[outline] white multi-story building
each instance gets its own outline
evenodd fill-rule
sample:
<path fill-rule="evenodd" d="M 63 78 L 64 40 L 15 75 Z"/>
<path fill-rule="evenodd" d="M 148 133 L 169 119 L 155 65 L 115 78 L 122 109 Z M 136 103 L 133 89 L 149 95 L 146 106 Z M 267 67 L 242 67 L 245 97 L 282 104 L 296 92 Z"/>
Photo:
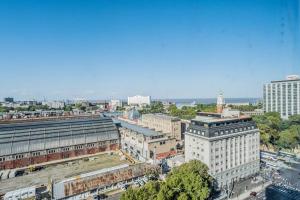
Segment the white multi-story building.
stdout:
<path fill-rule="evenodd" d="M 299 114 L 300 114 L 300 80 L 299 76 L 295 75 L 290 75 L 292 76 L 288 76 L 286 80 L 276 81 L 271 81 L 271 83 L 268 83 L 264 85 L 263 90 L 263 97 L 264 111 L 267 112 L 276 112 L 280 113 L 281 117 L 285 119 L 292 115 Z"/>
<path fill-rule="evenodd" d="M 224 118 L 221 114 L 203 113 L 198 113 L 196 119 L 192 120 L 190 125 L 185 134 L 185 158 L 186 162 L 195 159 L 200 160 L 208 166 L 209 172 L 216 180 L 216 186 L 220 188 L 255 174 L 260 170 L 260 152 L 259 148 L 260 142 L 260 133 L 254 121 L 249 117 L 244 116 L 238 117 L 228 117 Z"/>
<path fill-rule="evenodd" d="M 151 97 L 149 96 L 145 96 L 135 95 L 137 96 L 128 97 L 128 105 L 135 105 L 139 106 L 150 105 L 151 101 Z"/>
<path fill-rule="evenodd" d="M 65 104 L 63 101 L 48 101 L 46 102 L 42 102 L 42 105 L 47 105 L 49 108 L 60 109 L 64 108 Z"/>
<path fill-rule="evenodd" d="M 120 100 L 116 100 L 112 99 L 110 102 L 110 109 L 112 110 L 116 110 L 118 106 L 119 107 L 122 107 L 122 101 Z"/>

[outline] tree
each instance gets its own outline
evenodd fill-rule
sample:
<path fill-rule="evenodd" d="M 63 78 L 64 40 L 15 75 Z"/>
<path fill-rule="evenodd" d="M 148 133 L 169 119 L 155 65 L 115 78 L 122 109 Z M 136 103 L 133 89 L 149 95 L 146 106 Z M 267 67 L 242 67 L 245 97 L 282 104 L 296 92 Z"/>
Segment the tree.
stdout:
<path fill-rule="evenodd" d="M 216 104 L 197 104 L 196 107 L 197 112 L 216 112 Z"/>
<path fill-rule="evenodd" d="M 291 115 L 287 121 L 289 125 L 289 126 L 296 125 L 300 125 L 300 115 L 292 115 L 292 117 Z"/>
<path fill-rule="evenodd" d="M 65 106 L 64 106 L 63 110 L 69 112 L 73 110 L 72 106 L 71 105 L 67 105 Z"/>
<path fill-rule="evenodd" d="M 122 194 L 121 199 L 122 200 L 156 200 L 157 198 L 157 194 L 159 193 L 160 187 L 160 182 L 156 181 L 149 181 L 147 184 L 140 188 L 134 188 L 130 187 L 126 192 Z"/>
<path fill-rule="evenodd" d="M 149 107 L 149 105 L 145 106 L 142 110 L 138 111 L 142 114 L 155 113 L 165 113 L 165 110 L 162 102 L 158 101 L 154 101 L 154 103 L 153 101 Z"/>
<path fill-rule="evenodd" d="M 208 167 L 204 164 L 197 160 L 193 160 L 178 167 L 173 169 L 168 175 L 165 182 L 151 181 L 144 186 L 140 188 L 136 189 L 131 188 L 121 195 L 121 200 L 176 200 L 201 199 L 207 199 L 210 195 L 212 183 L 212 177 L 208 173 Z"/>
<path fill-rule="evenodd" d="M 261 116 L 257 116 L 253 117 L 253 119 L 257 124 L 258 128 L 260 129 L 261 135 L 261 143 L 267 145 L 267 146 L 271 144 L 271 145 L 275 146 L 276 145 L 279 138 L 279 135 L 280 129 L 282 125 L 282 121 L 280 117 L 280 114 L 275 112 L 270 112 Z"/>
<path fill-rule="evenodd" d="M 270 127 L 264 124 L 258 124 L 258 127 L 260 131 L 260 140 L 261 144 L 268 146 L 270 144 L 269 140 L 270 142 L 270 136 L 269 132 L 271 132 L 270 129 Z"/>
<path fill-rule="evenodd" d="M 293 150 L 297 147 L 298 147 L 300 140 L 300 126 L 299 126 L 293 125 L 295 126 L 292 126 L 288 129 L 283 131 L 280 133 L 280 137 L 277 143 L 279 147 L 287 149 L 291 149 Z"/>
<path fill-rule="evenodd" d="M 207 199 L 210 195 L 212 183 L 212 177 L 208 173 L 208 166 L 197 160 L 193 160 L 188 163 L 186 163 L 177 168 L 173 169 L 169 175 L 168 175 L 164 184 L 162 184 L 161 189 L 158 195 L 158 200 L 162 200 L 185 199 Z"/>

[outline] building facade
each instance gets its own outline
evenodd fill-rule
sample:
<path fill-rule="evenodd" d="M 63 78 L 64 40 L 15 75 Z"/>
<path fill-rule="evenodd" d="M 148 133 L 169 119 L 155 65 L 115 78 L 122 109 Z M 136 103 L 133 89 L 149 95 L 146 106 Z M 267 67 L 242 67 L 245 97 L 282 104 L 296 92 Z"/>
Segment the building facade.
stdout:
<path fill-rule="evenodd" d="M 300 81 L 299 76 L 288 76 L 286 80 L 278 81 L 273 81 L 270 83 L 265 84 L 263 87 L 263 98 L 264 112 L 276 112 L 280 113 L 281 117 L 285 119 L 292 115 L 299 114 L 300 114 Z"/>
<path fill-rule="evenodd" d="M 149 96 L 145 96 L 135 95 L 137 96 L 128 97 L 128 105 L 131 106 L 139 106 L 150 105 L 151 103 L 151 97 Z"/>
<path fill-rule="evenodd" d="M 144 114 L 139 121 L 139 125 L 152 129 L 153 129 L 156 131 L 164 133 L 167 137 L 174 138 L 176 138 L 178 141 L 182 139 L 181 136 L 181 120 L 178 118 L 162 114 Z"/>
<path fill-rule="evenodd" d="M 176 154 L 176 139 L 167 137 L 163 134 L 159 132 L 154 131 L 150 129 L 139 126 L 138 125 L 130 124 L 124 121 L 117 121 L 122 125 L 119 129 L 121 136 L 121 143 L 122 149 L 138 160 L 145 161 L 151 160 L 155 162 L 155 160 L 160 160 L 169 156 L 172 156 Z"/>
<path fill-rule="evenodd" d="M 14 101 L 14 98 L 10 97 L 5 97 L 4 100 L 4 102 L 11 103 L 15 102 Z"/>
<path fill-rule="evenodd" d="M 121 100 L 113 99 L 112 99 L 109 104 L 110 108 L 110 110 L 114 110 L 113 111 L 117 110 L 118 106 L 120 109 L 122 106 L 122 101 Z"/>
<path fill-rule="evenodd" d="M 63 101 L 45 101 L 47 102 L 42 102 L 42 105 L 45 105 L 49 107 L 49 108 L 60 109 L 64 108 L 65 104 Z"/>
<path fill-rule="evenodd" d="M 243 111 L 242 114 L 244 115 L 255 116 L 259 116 L 264 114 L 264 110 L 262 109 L 256 109 L 253 111 Z"/>
<path fill-rule="evenodd" d="M 185 134 L 185 159 L 187 162 L 194 159 L 200 160 L 208 166 L 210 174 L 215 178 L 217 187 L 221 188 L 232 183 L 255 174 L 260 170 L 260 153 L 259 149 L 260 141 L 260 135 L 257 127 L 250 117 L 228 118 L 223 118 L 218 114 L 206 116 L 204 113 L 199 115 L 192 122 Z"/>
<path fill-rule="evenodd" d="M 119 147 L 119 134 L 115 125 L 110 118 L 102 117 L 91 118 L 89 117 L 81 117 L 77 118 L 67 119 L 63 118 L 54 120 L 42 120 L 27 122 L 20 122 L 0 124 L 0 169 L 7 169 L 23 167 L 44 162 L 95 153 L 112 150 L 117 150 Z"/>

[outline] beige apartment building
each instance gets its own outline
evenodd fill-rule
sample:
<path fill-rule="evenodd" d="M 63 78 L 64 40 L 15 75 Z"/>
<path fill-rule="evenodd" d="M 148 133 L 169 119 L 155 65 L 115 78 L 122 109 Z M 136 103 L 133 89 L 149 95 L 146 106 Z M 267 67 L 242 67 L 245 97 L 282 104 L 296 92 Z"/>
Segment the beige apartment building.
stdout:
<path fill-rule="evenodd" d="M 199 113 L 199 115 L 191 123 L 185 134 L 185 158 L 186 162 L 195 159 L 199 160 L 206 164 L 209 168 L 209 172 L 215 179 L 217 183 L 216 186 L 220 188 L 233 183 L 241 179 L 246 178 L 259 172 L 260 166 L 260 152 L 259 148 L 260 140 L 260 133 L 254 121 L 249 117 L 242 116 L 240 117 L 224 117 L 220 114 Z"/>
<path fill-rule="evenodd" d="M 150 129 L 154 129 L 154 130 L 165 134 L 167 137 L 172 138 L 176 138 L 177 141 L 180 141 L 182 139 L 181 136 L 181 120 L 178 118 L 162 114 L 143 114 L 141 120 L 139 120 L 138 124 L 144 127 L 146 127 Z"/>
<path fill-rule="evenodd" d="M 123 121 L 119 121 L 120 125 L 119 129 L 121 136 L 121 148 L 135 158 L 141 161 L 150 161 L 155 162 L 162 159 L 176 154 L 176 139 L 167 137 L 165 134 L 146 128 L 133 124 Z"/>

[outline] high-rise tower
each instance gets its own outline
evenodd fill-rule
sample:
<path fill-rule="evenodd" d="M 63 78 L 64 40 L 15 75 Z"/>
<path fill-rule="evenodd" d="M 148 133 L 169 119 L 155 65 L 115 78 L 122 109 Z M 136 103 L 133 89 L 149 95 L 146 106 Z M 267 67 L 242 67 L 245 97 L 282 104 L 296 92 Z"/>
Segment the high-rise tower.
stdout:
<path fill-rule="evenodd" d="M 225 102 L 222 91 L 218 96 L 217 99 L 217 113 L 222 113 L 223 112 L 224 104 L 225 106 Z"/>
<path fill-rule="evenodd" d="M 286 78 L 286 80 L 272 81 L 271 82 L 264 85 L 263 91 L 264 107 L 264 111 L 267 112 L 276 112 L 280 113 L 281 117 L 285 119 L 289 119 L 287 118 L 292 115 L 300 114 L 300 77 L 296 75 L 291 75 Z"/>

